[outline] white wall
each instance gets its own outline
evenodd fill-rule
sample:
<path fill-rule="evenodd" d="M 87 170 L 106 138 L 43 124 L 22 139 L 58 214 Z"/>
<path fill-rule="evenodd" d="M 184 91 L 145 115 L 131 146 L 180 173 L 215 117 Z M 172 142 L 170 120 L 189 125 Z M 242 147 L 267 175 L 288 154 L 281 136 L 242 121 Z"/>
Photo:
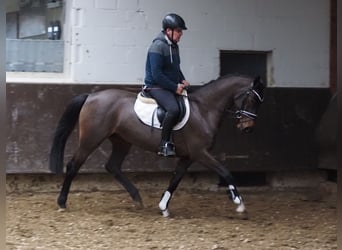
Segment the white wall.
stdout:
<path fill-rule="evenodd" d="M 66 64 L 70 71 L 70 77 L 73 82 L 97 83 L 120 83 L 135 84 L 143 82 L 145 61 L 147 49 L 152 40 L 161 28 L 161 21 L 164 15 L 170 12 L 175 12 L 181 15 L 185 20 L 189 30 L 184 32 L 180 45 L 183 72 L 189 81 L 195 84 L 202 84 L 219 76 L 219 50 L 251 50 L 272 51 L 270 86 L 305 87 L 329 87 L 329 0 L 298 0 L 294 1 L 282 0 L 72 0 L 67 2 L 67 23 L 70 27 L 65 29 L 67 40 L 67 50 L 70 55 L 70 64 Z"/>

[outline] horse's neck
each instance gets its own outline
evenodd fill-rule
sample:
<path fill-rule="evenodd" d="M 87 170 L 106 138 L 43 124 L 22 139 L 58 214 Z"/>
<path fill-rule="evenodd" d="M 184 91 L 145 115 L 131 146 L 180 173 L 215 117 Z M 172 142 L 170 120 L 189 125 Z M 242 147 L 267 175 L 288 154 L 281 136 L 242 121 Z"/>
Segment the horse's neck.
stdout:
<path fill-rule="evenodd" d="M 230 78 L 228 79 L 224 79 L 218 80 L 200 88 L 196 94 L 193 99 L 195 99 L 193 105 L 197 106 L 201 117 L 198 119 L 202 122 L 202 127 L 205 127 L 205 131 L 210 133 L 215 134 L 225 114 L 227 109 L 231 109 L 234 102 L 234 96 L 247 85 L 246 81 L 236 78 Z"/>
<path fill-rule="evenodd" d="M 201 106 L 206 109 L 213 111 L 223 112 L 227 108 L 229 108 L 230 103 L 233 103 L 234 96 L 238 89 L 243 87 L 244 83 L 238 80 L 238 78 L 234 78 L 230 79 L 225 79 L 217 80 L 203 87 L 200 90 L 197 97 L 196 97 L 199 101 Z"/>

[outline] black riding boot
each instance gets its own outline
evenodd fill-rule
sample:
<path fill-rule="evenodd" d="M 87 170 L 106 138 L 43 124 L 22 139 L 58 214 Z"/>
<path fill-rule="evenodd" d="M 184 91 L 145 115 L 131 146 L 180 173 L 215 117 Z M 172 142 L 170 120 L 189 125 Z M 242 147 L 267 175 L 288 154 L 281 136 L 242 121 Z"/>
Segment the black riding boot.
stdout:
<path fill-rule="evenodd" d="M 171 115 L 168 113 L 167 112 L 163 121 L 163 124 L 161 137 L 161 141 L 158 152 L 158 155 L 167 156 L 174 156 L 176 155 L 175 148 L 174 144 L 171 141 L 171 133 L 174 126 L 177 118 L 175 116 Z"/>

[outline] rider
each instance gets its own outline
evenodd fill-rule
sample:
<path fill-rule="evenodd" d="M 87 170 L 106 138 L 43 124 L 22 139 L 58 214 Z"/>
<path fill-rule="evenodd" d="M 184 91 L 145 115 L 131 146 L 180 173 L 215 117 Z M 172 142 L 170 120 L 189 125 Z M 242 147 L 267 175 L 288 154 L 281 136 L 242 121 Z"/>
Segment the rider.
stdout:
<path fill-rule="evenodd" d="M 180 95 L 185 87 L 189 86 L 189 82 L 187 82 L 180 68 L 180 62 L 179 49 L 177 43 L 179 42 L 184 30 L 187 29 L 183 18 L 176 14 L 170 13 L 163 18 L 162 25 L 162 30 L 154 40 L 149 48 L 147 56 L 145 72 L 145 83 L 144 90 L 148 92 L 166 112 L 162 125 L 161 140 L 158 151 L 158 155 L 169 156 L 173 156 L 176 154 L 174 145 L 171 140 L 171 133 L 173 128 L 176 123 L 180 112 L 176 98 L 176 95 Z"/>

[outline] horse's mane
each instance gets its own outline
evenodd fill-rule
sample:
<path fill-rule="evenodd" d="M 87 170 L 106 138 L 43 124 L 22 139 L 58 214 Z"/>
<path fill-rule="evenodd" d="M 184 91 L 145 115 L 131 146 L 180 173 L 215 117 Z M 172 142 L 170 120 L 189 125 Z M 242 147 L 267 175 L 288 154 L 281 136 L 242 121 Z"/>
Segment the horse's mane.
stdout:
<path fill-rule="evenodd" d="M 196 102 L 200 102 L 202 98 L 201 96 L 204 95 L 206 95 L 211 87 L 211 85 L 218 83 L 222 80 L 224 80 L 230 78 L 238 78 L 251 79 L 251 77 L 246 75 L 236 74 L 228 74 L 221 76 L 202 85 L 188 93 L 191 100 Z"/>
<path fill-rule="evenodd" d="M 221 76 L 220 76 L 215 80 L 210 81 L 209 83 L 215 81 L 224 79 L 229 78 L 235 77 L 238 78 L 251 78 L 250 76 L 236 73 L 234 74 L 228 74 Z"/>
<path fill-rule="evenodd" d="M 221 76 L 218 77 L 218 78 L 211 80 L 208 82 L 200 86 L 199 87 L 199 88 L 192 92 L 194 93 L 200 91 L 206 87 L 220 80 L 224 80 L 224 79 L 236 77 L 239 78 L 246 78 L 250 79 L 252 77 L 245 75 L 239 74 L 235 73 L 237 74 L 228 74 Z"/>
<path fill-rule="evenodd" d="M 228 74 L 221 76 L 218 77 L 218 78 L 211 80 L 208 82 L 202 85 L 202 87 L 207 85 L 211 85 L 210 84 L 219 80 L 221 80 L 234 77 L 243 78 L 251 78 L 251 77 L 246 75 L 235 73 L 237 74 Z"/>

